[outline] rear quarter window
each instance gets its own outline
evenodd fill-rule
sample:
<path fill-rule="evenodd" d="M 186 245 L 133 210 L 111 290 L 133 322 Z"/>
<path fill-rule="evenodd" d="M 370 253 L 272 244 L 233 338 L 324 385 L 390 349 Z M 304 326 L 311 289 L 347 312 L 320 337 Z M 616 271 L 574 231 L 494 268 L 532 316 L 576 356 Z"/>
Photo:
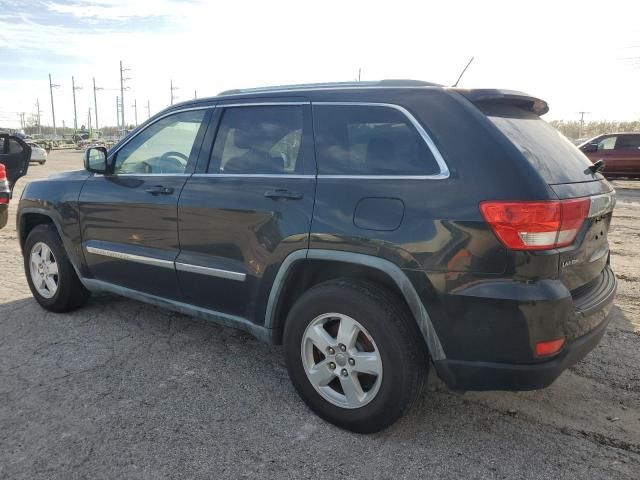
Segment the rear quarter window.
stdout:
<path fill-rule="evenodd" d="M 439 166 L 423 138 L 403 113 L 390 107 L 381 106 L 347 105 L 314 105 L 313 112 L 318 169 L 320 174 L 365 175 L 431 175 L 439 173 Z"/>
<path fill-rule="evenodd" d="M 539 173 L 548 184 L 557 184 L 589 181 L 594 178 L 584 171 L 592 164 L 583 153 L 558 131 L 534 113 L 516 107 L 505 105 L 487 105 L 481 108 L 491 121 L 524 156 Z"/>

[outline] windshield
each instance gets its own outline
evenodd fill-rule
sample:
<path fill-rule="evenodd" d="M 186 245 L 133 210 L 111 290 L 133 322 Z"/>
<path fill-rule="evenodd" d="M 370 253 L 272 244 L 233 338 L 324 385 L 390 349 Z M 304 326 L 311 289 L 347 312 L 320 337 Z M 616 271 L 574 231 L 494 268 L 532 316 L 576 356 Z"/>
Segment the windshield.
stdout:
<path fill-rule="evenodd" d="M 496 127 L 516 146 L 549 184 L 555 184 L 590 181 L 594 178 L 584 171 L 592 164 L 583 153 L 558 131 L 534 113 L 516 107 L 505 105 L 488 105 L 483 108 L 484 112 Z"/>

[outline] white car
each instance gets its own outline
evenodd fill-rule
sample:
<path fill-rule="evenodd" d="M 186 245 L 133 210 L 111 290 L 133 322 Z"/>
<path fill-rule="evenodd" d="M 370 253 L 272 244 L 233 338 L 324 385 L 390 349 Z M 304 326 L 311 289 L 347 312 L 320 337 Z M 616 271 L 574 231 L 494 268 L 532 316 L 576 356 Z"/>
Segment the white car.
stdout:
<path fill-rule="evenodd" d="M 36 162 L 42 165 L 46 163 L 47 157 L 47 153 L 45 149 L 41 147 L 37 144 L 29 142 L 28 144 L 32 150 L 31 155 L 30 162 Z"/>

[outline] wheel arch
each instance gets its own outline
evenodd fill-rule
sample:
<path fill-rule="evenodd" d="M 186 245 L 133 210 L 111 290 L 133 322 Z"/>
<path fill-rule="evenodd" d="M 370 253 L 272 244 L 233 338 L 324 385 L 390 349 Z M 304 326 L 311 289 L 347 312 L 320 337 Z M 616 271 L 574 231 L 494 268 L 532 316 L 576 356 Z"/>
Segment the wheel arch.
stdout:
<path fill-rule="evenodd" d="M 17 232 L 21 251 L 24 249 L 25 242 L 30 232 L 39 225 L 51 225 L 55 228 L 69 259 L 79 278 L 82 280 L 80 265 L 72 249 L 69 248 L 60 223 L 52 211 L 40 208 L 28 207 L 19 210 L 16 221 Z"/>
<path fill-rule="evenodd" d="M 274 333 L 273 338 L 276 343 L 281 343 L 281 334 L 287 313 L 297 298 L 309 288 L 325 280 L 342 277 L 360 277 L 383 285 L 399 296 L 407 305 L 423 336 L 431 356 L 435 360 L 441 360 L 446 358 L 445 354 L 430 317 L 422 301 L 408 277 L 399 267 L 388 260 L 374 256 L 342 251 L 315 249 L 294 251 L 284 260 L 277 273 L 269 295 L 265 316 L 265 326 Z"/>

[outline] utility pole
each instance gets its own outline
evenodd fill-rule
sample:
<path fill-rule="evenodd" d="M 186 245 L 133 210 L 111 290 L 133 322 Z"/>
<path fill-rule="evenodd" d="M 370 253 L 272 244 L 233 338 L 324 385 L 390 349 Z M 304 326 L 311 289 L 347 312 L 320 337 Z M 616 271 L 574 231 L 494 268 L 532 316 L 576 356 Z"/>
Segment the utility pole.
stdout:
<path fill-rule="evenodd" d="M 88 119 L 87 126 L 88 124 L 88 129 L 91 135 L 92 135 L 91 114 L 91 107 L 89 107 L 88 110 Z"/>
<path fill-rule="evenodd" d="M 120 100 L 118 96 L 116 96 L 116 103 L 117 123 L 117 134 L 119 137 L 120 133 L 120 118 L 121 120 L 120 111 Z"/>
<path fill-rule="evenodd" d="M 57 88 L 61 86 L 58 84 L 53 84 L 51 78 L 51 74 L 49 74 L 50 91 L 51 103 L 52 112 L 53 124 L 53 133 L 54 139 L 57 135 L 57 134 L 55 118 L 54 99 L 53 98 L 53 88 Z"/>
<path fill-rule="evenodd" d="M 137 112 L 137 99 L 134 99 L 134 102 L 132 106 L 133 106 L 134 110 L 135 125 L 137 126 L 138 125 Z"/>
<path fill-rule="evenodd" d="M 98 114 L 97 101 L 97 97 L 96 93 L 98 90 L 102 90 L 104 89 L 100 87 L 96 87 L 95 78 L 94 76 L 93 80 L 93 84 L 94 102 L 95 125 L 96 130 L 100 129 L 99 128 L 98 123 Z"/>
<path fill-rule="evenodd" d="M 195 99 L 199 98 L 197 96 L 197 90 L 194 90 L 194 99 Z"/>
<path fill-rule="evenodd" d="M 170 86 L 171 92 L 171 105 L 175 104 L 174 103 L 174 100 L 178 97 L 174 96 L 174 91 L 178 89 L 178 87 L 174 87 L 173 82 L 174 81 L 170 80 L 171 88 Z"/>
<path fill-rule="evenodd" d="M 358 82 L 362 81 L 361 80 L 361 68 L 359 68 L 358 71 Z"/>
<path fill-rule="evenodd" d="M 150 102 L 148 99 L 146 107 L 148 119 L 150 118 Z"/>
<path fill-rule="evenodd" d="M 577 112 L 580 116 L 580 125 L 579 138 L 582 138 L 583 136 L 584 124 L 584 115 L 587 114 L 591 113 L 592 112 L 580 111 L 578 112 Z"/>
<path fill-rule="evenodd" d="M 72 85 L 73 95 L 74 115 L 74 132 L 77 131 L 77 121 L 76 100 L 76 96 L 75 94 L 76 90 L 79 90 L 83 88 L 79 86 L 77 87 L 76 88 L 74 78 L 72 75 Z"/>
<path fill-rule="evenodd" d="M 37 119 L 38 129 L 38 133 L 41 137 L 42 134 L 41 125 L 41 115 L 42 111 L 41 111 L 39 103 L 39 99 L 38 98 L 36 102 L 37 112 Z"/>
<path fill-rule="evenodd" d="M 120 98 L 121 106 L 121 124 L 123 129 L 125 129 L 124 105 L 124 89 L 125 91 L 124 82 L 131 79 L 123 76 L 124 72 L 131 70 L 129 69 L 124 69 L 122 65 L 122 61 L 120 61 L 120 86 L 121 94 Z"/>

